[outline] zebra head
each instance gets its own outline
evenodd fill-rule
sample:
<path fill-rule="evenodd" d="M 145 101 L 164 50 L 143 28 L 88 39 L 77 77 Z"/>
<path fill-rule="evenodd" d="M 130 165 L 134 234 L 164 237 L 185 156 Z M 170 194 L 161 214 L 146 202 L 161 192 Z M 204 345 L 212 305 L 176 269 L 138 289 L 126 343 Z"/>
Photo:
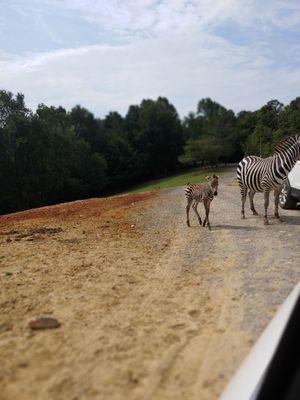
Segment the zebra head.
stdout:
<path fill-rule="evenodd" d="M 219 176 L 218 176 L 214 174 L 212 177 L 207 176 L 209 177 L 206 178 L 210 180 L 209 184 L 213 194 L 215 197 L 218 193 L 218 182 Z"/>

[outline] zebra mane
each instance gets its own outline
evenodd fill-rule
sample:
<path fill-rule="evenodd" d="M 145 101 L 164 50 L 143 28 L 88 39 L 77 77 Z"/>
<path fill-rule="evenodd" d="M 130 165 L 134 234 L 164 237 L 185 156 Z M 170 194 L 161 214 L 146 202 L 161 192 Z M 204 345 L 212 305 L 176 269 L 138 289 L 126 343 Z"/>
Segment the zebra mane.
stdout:
<path fill-rule="evenodd" d="M 284 151 L 294 144 L 298 141 L 299 141 L 299 135 L 293 135 L 295 136 L 291 136 L 286 139 L 285 139 L 278 143 L 274 149 L 273 154 L 278 154 Z"/>

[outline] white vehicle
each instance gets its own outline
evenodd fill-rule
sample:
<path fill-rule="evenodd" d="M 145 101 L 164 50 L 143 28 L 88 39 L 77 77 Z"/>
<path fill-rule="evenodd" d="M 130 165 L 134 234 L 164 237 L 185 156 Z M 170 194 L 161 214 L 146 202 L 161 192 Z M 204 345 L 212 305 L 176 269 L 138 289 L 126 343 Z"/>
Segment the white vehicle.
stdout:
<path fill-rule="evenodd" d="M 294 167 L 290 172 L 286 180 L 283 185 L 282 190 L 279 197 L 279 203 L 282 209 L 291 209 L 295 208 L 298 202 L 300 202 L 300 161 L 297 161 Z"/>
<path fill-rule="evenodd" d="M 300 340 L 300 283 L 298 283 L 273 318 L 249 354 L 240 368 L 236 373 L 221 397 L 221 400 L 300 400 L 300 354 L 299 350 Z"/>

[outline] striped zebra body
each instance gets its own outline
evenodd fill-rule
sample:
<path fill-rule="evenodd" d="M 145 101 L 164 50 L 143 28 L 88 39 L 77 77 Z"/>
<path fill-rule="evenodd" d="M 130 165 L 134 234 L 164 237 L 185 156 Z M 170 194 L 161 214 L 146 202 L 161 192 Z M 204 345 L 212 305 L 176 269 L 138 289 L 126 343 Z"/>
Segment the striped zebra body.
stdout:
<path fill-rule="evenodd" d="M 204 184 L 197 184 L 193 183 L 195 184 L 188 184 L 185 189 L 185 195 L 188 201 L 188 199 L 193 200 L 199 203 L 200 202 L 204 202 L 202 201 L 206 198 L 210 199 L 211 202 L 214 196 L 211 188 L 209 184 L 208 183 Z"/>
<path fill-rule="evenodd" d="M 267 210 L 269 202 L 269 194 L 271 190 L 274 190 L 275 196 L 275 216 L 279 219 L 278 208 L 278 200 L 281 187 L 289 172 L 295 164 L 299 156 L 300 148 L 300 141 L 299 136 L 293 136 L 276 146 L 273 155 L 267 158 L 262 158 L 254 156 L 246 156 L 239 164 L 237 170 L 237 180 L 239 184 L 242 198 L 242 217 L 245 218 L 244 207 L 248 190 L 249 191 L 250 207 L 254 215 L 257 215 L 254 205 L 253 199 L 256 192 L 264 192 L 265 196 L 265 213 L 264 217 L 266 225 L 268 223 L 267 214 Z"/>
<path fill-rule="evenodd" d="M 209 218 L 210 204 L 214 197 L 217 193 L 218 185 L 218 176 L 214 175 L 209 183 L 201 184 L 191 183 L 193 184 L 188 184 L 185 188 L 185 194 L 187 201 L 186 211 L 187 215 L 187 225 L 190 226 L 189 217 L 189 212 L 191 205 L 197 217 L 200 225 L 202 225 L 202 221 L 197 209 L 199 203 L 202 202 L 204 206 L 206 213 L 205 218 L 203 222 L 203 226 L 207 225 L 211 230 L 210 225 Z"/>

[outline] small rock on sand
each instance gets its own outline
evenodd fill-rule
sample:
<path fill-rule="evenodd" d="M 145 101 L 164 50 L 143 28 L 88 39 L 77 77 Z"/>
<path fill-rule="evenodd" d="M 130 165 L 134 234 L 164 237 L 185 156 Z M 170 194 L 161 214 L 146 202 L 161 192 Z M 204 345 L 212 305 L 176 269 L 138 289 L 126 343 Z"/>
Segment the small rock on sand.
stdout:
<path fill-rule="evenodd" d="M 59 321 L 55 318 L 51 316 L 39 316 L 30 320 L 28 324 L 28 327 L 33 330 L 46 329 L 52 329 L 57 328 L 61 325 Z"/>

